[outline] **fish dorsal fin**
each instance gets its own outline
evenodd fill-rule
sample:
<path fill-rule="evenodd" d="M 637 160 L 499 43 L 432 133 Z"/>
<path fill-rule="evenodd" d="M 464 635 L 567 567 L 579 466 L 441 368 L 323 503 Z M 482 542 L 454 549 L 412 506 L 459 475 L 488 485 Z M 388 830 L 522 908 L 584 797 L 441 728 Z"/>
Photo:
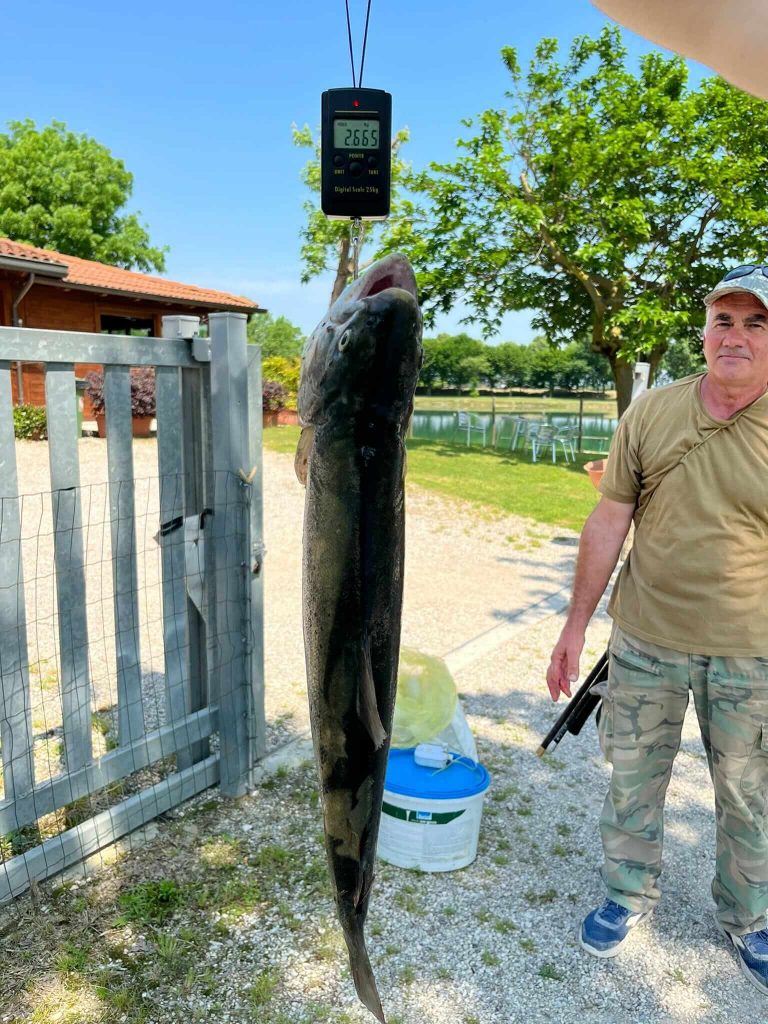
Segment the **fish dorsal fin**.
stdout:
<path fill-rule="evenodd" d="M 379 749 L 385 741 L 387 735 L 380 718 L 377 704 L 375 686 L 373 678 L 369 638 L 365 635 L 360 654 L 360 667 L 357 706 L 358 716 L 365 727 L 373 742 L 375 749 Z"/>
<path fill-rule="evenodd" d="M 302 429 L 298 443 L 294 463 L 295 472 L 300 483 L 305 487 L 307 482 L 309 461 L 314 437 L 314 426 L 306 426 Z"/>

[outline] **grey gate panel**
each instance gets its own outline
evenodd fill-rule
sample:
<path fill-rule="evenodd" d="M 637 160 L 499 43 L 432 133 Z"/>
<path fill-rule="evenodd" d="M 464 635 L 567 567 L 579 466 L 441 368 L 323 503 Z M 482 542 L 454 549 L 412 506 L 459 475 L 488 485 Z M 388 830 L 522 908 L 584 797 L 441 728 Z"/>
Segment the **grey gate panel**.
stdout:
<path fill-rule="evenodd" d="M 256 759 L 264 753 L 261 495 L 261 397 L 259 352 L 246 345 L 245 318 L 238 314 L 212 314 L 211 339 L 179 337 L 179 327 L 191 318 L 165 318 L 163 339 L 118 337 L 0 327 L 0 761 L 3 787 L 0 793 L 0 902 L 89 855 L 204 788 L 219 783 L 227 796 L 245 792 Z M 45 364 L 49 443 L 52 568 L 45 571 L 55 597 L 52 610 L 57 712 L 46 720 L 46 735 L 60 736 L 58 771 L 40 770 L 35 753 L 39 737 L 32 695 L 40 690 L 41 666 L 31 663 L 29 625 L 36 622 L 38 592 L 24 576 L 24 499 L 18 492 L 9 363 L 27 360 Z M 93 505 L 83 497 L 93 482 L 80 480 L 74 363 L 103 365 L 107 430 L 108 522 L 97 557 L 112 564 L 104 577 L 109 594 L 98 593 L 101 629 L 90 620 L 89 530 Z M 130 386 L 131 367 L 154 367 L 156 380 L 158 479 L 143 488 L 145 506 L 138 508 L 133 456 Z M 159 706 L 152 706 L 146 671 L 142 588 L 156 588 L 162 650 Z M 116 697 L 113 707 L 99 707 L 93 662 L 95 649 L 110 652 Z M 93 812 L 52 835 L 40 823 L 88 798 Z M 22 853 L 14 839 L 9 859 L 7 837 L 24 837 Z M 105 619 L 114 620 L 114 638 L 106 635 Z M 156 537 L 156 548 L 147 547 L 146 534 Z M 116 785 L 128 787 L 120 796 L 111 795 Z"/>

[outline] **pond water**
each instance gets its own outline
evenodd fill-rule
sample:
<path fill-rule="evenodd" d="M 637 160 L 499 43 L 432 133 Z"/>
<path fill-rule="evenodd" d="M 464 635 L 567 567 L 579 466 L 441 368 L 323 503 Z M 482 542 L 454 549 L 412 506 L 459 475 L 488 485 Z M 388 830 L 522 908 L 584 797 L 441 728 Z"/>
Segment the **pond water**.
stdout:
<path fill-rule="evenodd" d="M 457 428 L 457 413 L 448 411 L 414 412 L 412 426 L 413 437 L 448 442 L 466 440 L 466 428 L 463 432 Z M 606 452 L 618 422 L 617 418 L 604 414 L 585 414 L 582 419 L 582 449 L 591 452 Z M 533 421 L 545 421 L 558 428 L 571 427 L 578 429 L 579 413 L 548 413 L 542 415 L 524 414 L 526 419 Z M 513 426 L 510 420 L 497 413 L 497 429 L 499 433 L 499 449 L 508 447 Z M 490 413 L 479 413 L 476 420 L 487 428 L 486 441 L 490 445 L 492 418 Z M 482 443 L 481 435 L 473 431 L 472 444 Z"/>

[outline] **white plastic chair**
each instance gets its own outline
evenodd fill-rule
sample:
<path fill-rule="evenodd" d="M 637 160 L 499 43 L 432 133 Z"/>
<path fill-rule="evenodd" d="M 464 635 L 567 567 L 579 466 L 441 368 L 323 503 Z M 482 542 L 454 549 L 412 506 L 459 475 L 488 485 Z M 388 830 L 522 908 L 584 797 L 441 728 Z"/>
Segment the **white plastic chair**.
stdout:
<path fill-rule="evenodd" d="M 515 417 L 515 426 L 513 435 L 509 447 L 511 451 L 517 448 L 518 442 L 522 439 L 523 443 L 526 443 L 530 428 L 535 425 L 537 421 L 528 420 L 526 417 L 519 415 Z"/>
<path fill-rule="evenodd" d="M 566 462 L 569 461 L 569 453 L 570 455 L 570 461 L 575 461 L 576 455 L 575 449 L 576 427 L 568 426 L 558 429 L 555 435 L 555 442 L 561 445 Z"/>
<path fill-rule="evenodd" d="M 530 429 L 528 438 L 532 453 L 532 461 L 537 463 L 537 456 L 544 447 L 551 446 L 553 463 L 556 462 L 557 441 L 555 428 L 548 424 L 540 424 L 536 430 Z"/>
<path fill-rule="evenodd" d="M 481 434 L 483 447 L 486 445 L 486 438 L 487 428 L 479 419 L 476 415 L 460 410 L 457 413 L 457 421 L 454 436 L 457 430 L 466 431 L 466 443 L 469 447 L 471 443 L 471 436 L 473 431 Z"/>
<path fill-rule="evenodd" d="M 497 422 L 497 428 L 495 438 L 495 447 L 499 447 L 505 440 L 509 441 L 510 449 L 517 430 L 516 421 L 517 417 L 509 415 L 502 415 Z M 505 438 L 505 431 L 508 431 L 509 436 Z"/>

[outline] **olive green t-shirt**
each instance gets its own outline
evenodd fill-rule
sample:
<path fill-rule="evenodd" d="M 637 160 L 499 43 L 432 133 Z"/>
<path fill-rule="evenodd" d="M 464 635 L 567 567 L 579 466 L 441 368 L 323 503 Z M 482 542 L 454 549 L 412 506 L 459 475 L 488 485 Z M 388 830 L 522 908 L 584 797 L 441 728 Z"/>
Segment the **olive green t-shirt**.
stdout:
<path fill-rule="evenodd" d="M 717 420 L 706 411 L 700 395 L 702 373 L 644 393 L 627 408 L 614 437 L 599 491 L 610 500 L 636 504 L 634 545 L 620 572 L 609 603 L 609 613 L 622 629 L 640 638 L 683 652 L 725 656 L 768 656 L 768 393 L 728 420 Z"/>

